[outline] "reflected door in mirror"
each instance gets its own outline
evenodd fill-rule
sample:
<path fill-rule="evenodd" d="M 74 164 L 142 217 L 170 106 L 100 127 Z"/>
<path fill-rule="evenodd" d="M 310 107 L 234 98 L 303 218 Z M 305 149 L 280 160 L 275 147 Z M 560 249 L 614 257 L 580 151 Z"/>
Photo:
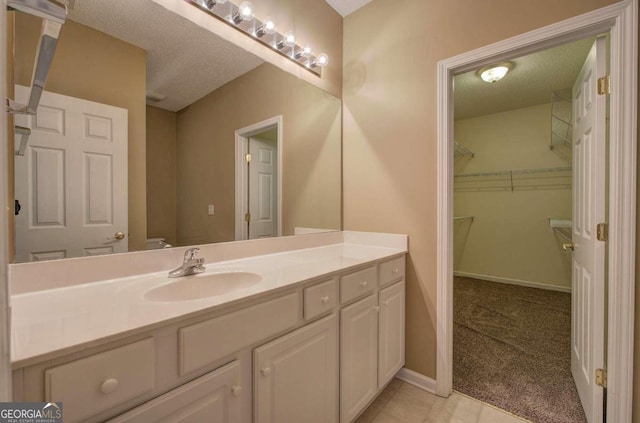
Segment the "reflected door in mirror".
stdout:
<path fill-rule="evenodd" d="M 249 137 L 249 152 L 251 159 L 249 163 L 249 211 L 250 215 L 249 228 L 249 239 L 265 238 L 278 236 L 277 183 L 278 168 L 277 157 L 277 149 L 274 142 L 260 139 L 256 137 Z"/>
<path fill-rule="evenodd" d="M 34 261 L 105 254 L 127 251 L 127 137 L 127 110 L 45 91 L 37 114 L 33 116 L 16 116 L 16 124 L 31 128 L 31 133 L 25 155 L 15 157 L 15 181 L 16 197 L 22 205 L 22 211 L 16 218 L 16 262 Z M 22 86 L 16 86 L 17 101 L 26 101 L 30 90 Z"/>

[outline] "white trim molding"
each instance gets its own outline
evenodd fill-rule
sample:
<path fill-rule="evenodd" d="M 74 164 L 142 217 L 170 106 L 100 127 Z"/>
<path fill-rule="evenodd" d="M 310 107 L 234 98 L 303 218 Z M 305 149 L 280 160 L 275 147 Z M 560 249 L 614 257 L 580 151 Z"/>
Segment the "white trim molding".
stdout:
<path fill-rule="evenodd" d="M 397 378 L 416 387 L 432 394 L 436 394 L 436 381 L 433 379 L 411 370 L 404 367 L 402 367 L 395 376 Z"/>
<path fill-rule="evenodd" d="M 569 293 L 571 292 L 571 287 L 547 284 L 543 283 L 503 277 L 470 273 L 466 272 L 454 271 L 452 275 L 457 276 L 487 281 L 500 283 L 520 286 L 541 289 Z"/>
<path fill-rule="evenodd" d="M 278 231 L 277 236 L 282 236 L 282 184 L 283 127 L 283 119 L 282 114 L 234 131 L 235 133 L 235 240 L 248 240 L 248 235 L 247 226 L 244 217 L 248 210 L 248 198 L 246 190 L 248 179 L 248 175 L 245 157 L 248 152 L 248 138 L 252 136 L 273 128 L 277 128 L 277 219 Z"/>
<path fill-rule="evenodd" d="M 583 38 L 610 32 L 610 72 L 611 76 L 609 190 L 608 320 L 607 357 L 607 422 L 630 422 L 632 410 L 635 260 L 636 242 L 636 166 L 637 156 L 638 0 L 623 0 L 609 6 L 441 61 L 438 65 L 438 211 L 437 244 L 437 394 L 446 397 L 452 392 L 453 360 L 453 295 L 452 291 L 453 271 L 453 107 L 452 82 L 455 75 L 493 63 L 536 52 Z"/>

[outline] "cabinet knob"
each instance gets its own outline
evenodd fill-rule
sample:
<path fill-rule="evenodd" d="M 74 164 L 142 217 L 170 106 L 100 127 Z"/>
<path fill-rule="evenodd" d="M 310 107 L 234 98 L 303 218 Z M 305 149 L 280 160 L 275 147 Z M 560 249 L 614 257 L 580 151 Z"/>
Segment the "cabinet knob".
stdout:
<path fill-rule="evenodd" d="M 325 296 L 321 298 L 321 302 L 324 304 L 327 304 L 329 301 L 329 297 L 327 296 Z"/>
<path fill-rule="evenodd" d="M 374 306 L 373 309 L 374 311 L 378 312 L 380 311 L 380 307 L 378 306 Z"/>
<path fill-rule="evenodd" d="M 393 274 L 395 274 L 399 273 L 399 269 L 398 268 L 394 268 L 393 270 Z"/>
<path fill-rule="evenodd" d="M 117 389 L 118 385 L 118 380 L 114 378 L 109 378 L 105 380 L 104 380 L 100 388 L 101 392 L 105 394 L 109 394 L 113 392 Z"/>
<path fill-rule="evenodd" d="M 268 377 L 271 373 L 271 369 L 270 367 L 266 367 L 262 369 L 261 370 L 261 374 L 266 377 Z"/>
<path fill-rule="evenodd" d="M 368 284 L 368 282 L 366 281 L 362 281 L 360 284 L 361 287 L 366 287 Z"/>
<path fill-rule="evenodd" d="M 232 395 L 237 397 L 238 396 L 240 395 L 242 391 L 242 387 L 237 385 L 233 385 L 235 386 L 232 386 L 231 391 Z"/>
<path fill-rule="evenodd" d="M 383 304 L 384 306 L 388 306 L 389 305 L 389 301 L 384 301 Z"/>

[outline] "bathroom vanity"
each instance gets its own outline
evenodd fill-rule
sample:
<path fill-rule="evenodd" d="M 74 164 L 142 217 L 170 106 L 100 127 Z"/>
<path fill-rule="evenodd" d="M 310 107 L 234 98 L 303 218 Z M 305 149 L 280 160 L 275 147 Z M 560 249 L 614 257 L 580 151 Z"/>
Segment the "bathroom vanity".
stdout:
<path fill-rule="evenodd" d="M 165 270 L 12 295 L 14 401 L 62 401 L 65 421 L 111 421 L 115 422 L 164 421 L 265 422 L 350 422 L 356 418 L 404 365 L 405 273 L 406 236 L 339 232 L 333 234 L 298 236 L 296 250 L 273 249 L 270 245 L 285 245 L 287 239 L 250 241 L 240 243 L 262 254 L 218 262 L 219 251 L 226 251 L 224 245 L 215 246 L 217 253 L 203 245 L 201 254 L 206 260 L 206 273 L 169 280 Z M 177 257 L 183 249 L 134 253 L 142 256 Z M 308 249 L 300 239 L 324 240 Z M 119 260 L 117 255 L 86 259 L 107 261 Z M 20 267 L 16 279 L 28 278 Z M 228 243 L 228 249 L 237 248 L 239 243 Z"/>

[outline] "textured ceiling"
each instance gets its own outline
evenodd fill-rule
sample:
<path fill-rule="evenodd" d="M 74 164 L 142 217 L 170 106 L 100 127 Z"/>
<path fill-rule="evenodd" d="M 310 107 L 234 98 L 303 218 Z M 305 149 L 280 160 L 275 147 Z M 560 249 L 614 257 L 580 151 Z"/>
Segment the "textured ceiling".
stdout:
<path fill-rule="evenodd" d="M 360 8 L 372 1 L 373 0 L 324 0 L 341 15 L 345 17 Z"/>
<path fill-rule="evenodd" d="M 232 80 L 263 63 L 261 59 L 149 0 L 82 0 L 75 2 L 74 7 L 69 12 L 69 18 L 146 50 L 147 54 L 147 90 L 168 96 L 164 101 L 148 103 L 172 111 L 178 111 Z"/>
<path fill-rule="evenodd" d="M 516 66 L 501 80 L 491 84 L 482 81 L 475 71 L 468 72 L 454 77 L 454 97 L 455 119 L 467 118 L 506 111 L 551 102 L 552 91 L 572 87 L 593 43 L 594 39 L 589 38 L 511 60 Z"/>

